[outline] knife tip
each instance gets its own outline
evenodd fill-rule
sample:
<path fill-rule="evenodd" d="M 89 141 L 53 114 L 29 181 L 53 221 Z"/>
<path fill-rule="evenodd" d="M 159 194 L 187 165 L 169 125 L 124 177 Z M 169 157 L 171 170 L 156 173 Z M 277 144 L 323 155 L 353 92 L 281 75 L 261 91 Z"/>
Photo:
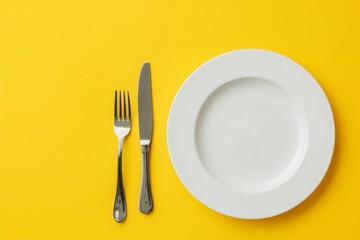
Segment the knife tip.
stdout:
<path fill-rule="evenodd" d="M 145 66 L 150 66 L 150 62 L 149 61 L 145 61 L 143 64 L 143 68 Z"/>

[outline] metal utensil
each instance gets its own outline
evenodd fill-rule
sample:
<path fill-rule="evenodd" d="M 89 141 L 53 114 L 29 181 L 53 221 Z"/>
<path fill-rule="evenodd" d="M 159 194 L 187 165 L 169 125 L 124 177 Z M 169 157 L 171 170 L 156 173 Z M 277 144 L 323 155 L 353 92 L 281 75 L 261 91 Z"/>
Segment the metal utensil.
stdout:
<path fill-rule="evenodd" d="M 116 222 L 120 222 L 125 219 L 126 213 L 126 204 L 122 176 L 122 151 L 123 141 L 130 131 L 131 127 L 131 112 L 130 99 L 129 92 L 127 92 L 127 98 L 125 91 L 119 91 L 119 97 L 118 96 L 118 91 L 115 91 L 114 117 L 114 131 L 118 139 L 118 170 L 117 183 L 116 194 L 113 212 L 113 216 Z"/>
<path fill-rule="evenodd" d="M 141 148 L 142 154 L 142 160 L 143 164 L 142 179 L 139 204 L 139 208 L 140 212 L 146 214 L 150 212 L 153 208 L 153 202 L 151 193 L 149 173 L 149 149 L 152 137 L 153 123 L 152 103 L 151 88 L 150 64 L 146 61 L 143 65 L 140 73 L 138 89 L 138 109 L 139 119 L 140 141 Z"/>

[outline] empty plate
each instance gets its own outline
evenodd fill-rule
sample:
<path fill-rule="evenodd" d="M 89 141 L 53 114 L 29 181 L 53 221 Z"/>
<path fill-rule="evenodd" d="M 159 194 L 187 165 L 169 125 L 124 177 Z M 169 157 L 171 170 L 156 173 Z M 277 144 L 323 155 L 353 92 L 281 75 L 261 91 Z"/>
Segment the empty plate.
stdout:
<path fill-rule="evenodd" d="M 286 57 L 272 52 L 261 50 L 240 50 L 221 55 L 205 63 L 192 73 L 179 90 L 173 102 L 168 121 L 167 138 L 169 151 L 173 165 L 181 181 L 194 197 L 210 208 L 220 213 L 237 218 L 253 219 L 271 217 L 285 212 L 299 204 L 311 194 L 322 180 L 331 161 L 334 146 L 335 132 L 333 117 L 330 105 L 323 91 L 317 82 L 303 67 Z"/>

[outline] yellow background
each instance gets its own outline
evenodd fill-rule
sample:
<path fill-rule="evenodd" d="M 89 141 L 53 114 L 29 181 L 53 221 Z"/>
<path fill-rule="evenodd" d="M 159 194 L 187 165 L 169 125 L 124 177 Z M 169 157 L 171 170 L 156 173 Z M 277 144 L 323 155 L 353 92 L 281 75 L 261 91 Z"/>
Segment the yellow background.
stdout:
<path fill-rule="evenodd" d="M 52 1 L 0 0 L 0 239 L 248 239 L 360 239 L 360 149 L 359 145 L 360 119 L 360 1 L 273 0 L 173 1 L 137 1 L 109 0 L 99 1 L 75 0 Z M 301 64 L 315 76 L 327 94 L 333 109 L 336 123 L 336 145 L 333 160 L 328 173 L 318 189 L 304 202 L 293 210 L 273 218 L 261 220 L 242 220 L 223 216 L 207 208 L 190 195 L 178 179 L 169 159 L 166 142 L 167 117 L 175 94 L 188 75 L 206 60 L 228 51 L 246 48 L 258 48 L 271 50 L 286 55 Z M 145 59 L 152 63 L 152 82 L 155 123 L 151 156 L 151 176 L 155 208 L 151 215 L 142 215 L 137 209 L 141 175 L 141 155 L 139 143 L 137 104 L 137 87 L 139 70 Z M 113 98 L 115 89 L 130 90 L 133 109 L 132 131 L 124 145 L 124 180 L 129 216 L 124 223 L 118 224 L 111 218 L 116 182 L 116 154 L 117 140 L 113 132 Z"/>

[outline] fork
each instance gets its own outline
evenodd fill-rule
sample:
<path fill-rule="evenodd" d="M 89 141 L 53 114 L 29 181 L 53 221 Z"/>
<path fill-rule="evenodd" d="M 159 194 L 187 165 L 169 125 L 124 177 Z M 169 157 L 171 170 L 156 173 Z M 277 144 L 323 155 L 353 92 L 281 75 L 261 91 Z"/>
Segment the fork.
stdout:
<path fill-rule="evenodd" d="M 113 212 L 113 216 L 116 222 L 120 222 L 125 219 L 126 213 L 126 204 L 123 184 L 122 173 L 122 152 L 123 142 L 125 138 L 129 133 L 131 128 L 131 112 L 130 99 L 129 92 L 119 91 L 119 98 L 118 95 L 118 91 L 115 91 L 114 117 L 114 131 L 118 139 L 118 168 L 117 183 L 116 194 Z M 126 99 L 126 94 L 127 96 L 127 102 Z"/>

